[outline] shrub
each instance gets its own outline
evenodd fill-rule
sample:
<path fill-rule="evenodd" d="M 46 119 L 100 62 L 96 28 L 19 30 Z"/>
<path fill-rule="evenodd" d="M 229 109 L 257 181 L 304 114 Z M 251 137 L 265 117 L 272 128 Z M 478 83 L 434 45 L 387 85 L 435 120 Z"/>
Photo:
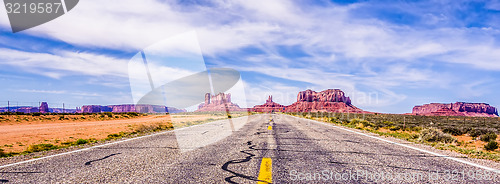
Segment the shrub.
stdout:
<path fill-rule="evenodd" d="M 136 128 L 135 129 L 136 132 L 148 132 L 153 130 L 154 128 L 153 126 L 149 126 L 141 124 L 142 125 L 140 125 Z"/>
<path fill-rule="evenodd" d="M 389 128 L 388 126 L 389 130 L 394 131 L 396 131 L 402 129 L 398 126 L 390 126 Z"/>
<path fill-rule="evenodd" d="M 103 115 L 105 115 L 110 118 L 113 118 L 113 113 L 111 112 L 104 112 Z"/>
<path fill-rule="evenodd" d="M 327 121 L 333 123 L 335 123 L 337 119 L 334 117 L 329 117 Z"/>
<path fill-rule="evenodd" d="M 487 143 L 484 147 L 485 150 L 492 151 L 498 148 L 498 143 L 495 141 L 491 141 Z"/>
<path fill-rule="evenodd" d="M 365 127 L 376 127 L 376 125 L 366 120 L 362 119 L 352 119 L 350 120 L 350 124 L 352 124 L 358 126 L 358 124 L 362 124 L 364 128 Z"/>
<path fill-rule="evenodd" d="M 57 146 L 50 144 L 37 144 L 35 145 L 29 145 L 27 149 L 26 148 L 26 152 L 30 153 L 34 152 L 38 152 L 43 151 L 55 149 L 57 148 Z"/>
<path fill-rule="evenodd" d="M 419 126 L 413 126 L 415 127 L 411 127 L 410 130 L 413 131 L 420 132 L 423 128 Z"/>
<path fill-rule="evenodd" d="M 480 140 L 484 142 L 488 142 L 496 140 L 497 136 L 495 133 L 491 132 L 490 132 L 488 133 L 487 133 L 483 135 L 480 136 Z"/>
<path fill-rule="evenodd" d="M 136 112 L 128 112 L 127 115 L 132 116 L 138 116 L 140 115 Z"/>
<path fill-rule="evenodd" d="M 85 139 L 78 139 L 76 142 L 76 144 L 80 145 L 83 144 L 87 144 L 89 141 Z"/>
<path fill-rule="evenodd" d="M 478 137 L 489 132 L 487 129 L 473 129 L 468 132 L 471 137 Z"/>
<path fill-rule="evenodd" d="M 30 114 L 33 116 L 41 116 L 43 114 L 39 112 L 35 112 L 35 113 Z"/>
<path fill-rule="evenodd" d="M 446 133 L 456 136 L 462 135 L 466 133 L 460 128 L 454 127 L 447 127 L 443 129 L 443 132 Z"/>
<path fill-rule="evenodd" d="M 383 121 L 382 123 L 384 127 L 386 126 L 390 126 L 394 125 L 394 123 L 389 121 Z"/>
<path fill-rule="evenodd" d="M 422 130 L 420 134 L 420 138 L 422 141 L 433 142 L 438 142 L 451 143 L 456 141 L 456 139 L 449 134 L 444 133 L 441 131 L 437 129 L 433 128 L 428 128 L 423 130 Z"/>
<path fill-rule="evenodd" d="M 109 134 L 108 137 L 108 139 L 114 139 L 122 137 L 122 135 L 120 134 Z"/>

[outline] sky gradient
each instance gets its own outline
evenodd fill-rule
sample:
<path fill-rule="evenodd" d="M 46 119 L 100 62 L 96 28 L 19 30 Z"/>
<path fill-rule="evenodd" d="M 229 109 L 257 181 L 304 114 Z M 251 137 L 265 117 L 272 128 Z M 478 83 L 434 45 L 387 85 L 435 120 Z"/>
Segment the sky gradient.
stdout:
<path fill-rule="evenodd" d="M 445 0 L 423 1 L 309 1 L 303 0 L 249 1 L 245 0 L 237 1 L 216 0 L 212 1 L 112 0 L 103 1 L 84 0 L 66 14 L 45 24 L 17 33 L 12 33 L 5 9 L 0 8 L 0 105 L 5 107 L 8 100 L 21 105 L 36 105 L 40 101 L 46 101 L 53 107 L 62 106 L 63 102 L 70 108 L 87 104 L 128 104 L 133 103 L 129 82 L 127 64 L 138 51 L 158 41 L 190 31 L 196 32 L 200 46 L 207 68 L 226 67 L 240 71 L 249 107 L 264 103 L 268 95 L 272 95 L 275 102 L 285 105 L 295 102 L 297 93 L 307 89 L 319 91 L 330 89 L 342 89 L 351 98 L 354 105 L 364 110 L 387 113 L 409 113 L 414 106 L 432 102 L 449 103 L 458 101 L 487 103 L 500 108 L 500 100 L 497 95 L 500 88 L 500 1 L 465 1 Z"/>

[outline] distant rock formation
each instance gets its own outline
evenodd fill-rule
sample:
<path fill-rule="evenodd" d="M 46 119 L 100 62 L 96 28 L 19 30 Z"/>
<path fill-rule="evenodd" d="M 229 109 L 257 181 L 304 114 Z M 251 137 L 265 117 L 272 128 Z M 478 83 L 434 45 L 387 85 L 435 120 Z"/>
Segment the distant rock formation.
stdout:
<path fill-rule="evenodd" d="M 252 108 L 252 111 L 257 112 L 281 112 L 285 110 L 285 106 L 274 102 L 273 103 L 272 96 L 269 96 L 265 104 L 261 105 L 257 105 Z"/>
<path fill-rule="evenodd" d="M 339 89 L 328 89 L 320 92 L 316 92 L 309 89 L 308 90 L 299 92 L 298 96 L 297 97 L 297 102 L 343 102 L 348 105 L 350 105 L 351 101 L 349 97 L 345 97 L 345 95 L 343 91 Z"/>
<path fill-rule="evenodd" d="M 343 91 L 339 89 L 328 89 L 320 92 L 316 92 L 309 89 L 308 90 L 299 92 L 297 96 L 297 101 L 291 105 L 286 107 L 285 110 L 287 112 L 331 112 L 354 113 L 369 113 L 358 108 L 351 104 L 351 99 L 348 97 L 346 97 Z"/>
<path fill-rule="evenodd" d="M 101 107 L 103 106 L 97 105 L 86 105 L 82 106 L 82 109 L 81 109 L 83 113 L 100 113 L 101 111 Z"/>
<path fill-rule="evenodd" d="M 39 108 L 39 112 L 42 113 L 48 113 L 50 112 L 49 109 L 47 102 L 42 102 Z"/>
<path fill-rule="evenodd" d="M 446 104 L 441 103 L 437 103 L 425 104 L 421 106 L 415 106 L 412 111 L 412 114 L 416 115 L 435 116 L 460 116 L 483 117 L 498 117 L 498 113 L 496 108 L 485 103 L 475 103 L 458 102 L 454 103 Z"/>
<path fill-rule="evenodd" d="M 169 107 L 154 105 L 138 105 L 128 104 L 125 104 L 121 105 L 110 105 L 106 106 L 94 105 L 88 105 L 82 106 L 81 111 L 81 112 L 86 113 L 90 113 L 111 112 L 120 113 L 129 112 L 150 113 L 163 113 L 167 112 L 172 113 L 186 112 L 186 110 L 182 109 L 178 109 L 173 107 Z"/>
<path fill-rule="evenodd" d="M 35 107 L 21 107 L 15 110 L 16 112 L 31 113 L 39 112 L 39 108 Z"/>
<path fill-rule="evenodd" d="M 244 109 L 239 107 L 238 105 L 231 102 L 231 94 L 220 93 L 216 95 L 211 95 L 210 93 L 206 93 L 205 96 L 205 102 L 199 105 L 197 110 L 195 112 L 219 111 L 247 111 Z"/>

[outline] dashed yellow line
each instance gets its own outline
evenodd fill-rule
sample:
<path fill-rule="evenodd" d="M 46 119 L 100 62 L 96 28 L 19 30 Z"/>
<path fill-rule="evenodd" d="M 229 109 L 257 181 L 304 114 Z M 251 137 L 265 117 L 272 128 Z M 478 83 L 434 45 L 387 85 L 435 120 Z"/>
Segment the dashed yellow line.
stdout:
<path fill-rule="evenodd" d="M 262 160 L 259 173 L 258 180 L 257 184 L 263 184 L 272 183 L 272 159 L 270 158 L 262 158 Z"/>
<path fill-rule="evenodd" d="M 268 130 L 272 130 L 272 126 L 268 126 Z"/>

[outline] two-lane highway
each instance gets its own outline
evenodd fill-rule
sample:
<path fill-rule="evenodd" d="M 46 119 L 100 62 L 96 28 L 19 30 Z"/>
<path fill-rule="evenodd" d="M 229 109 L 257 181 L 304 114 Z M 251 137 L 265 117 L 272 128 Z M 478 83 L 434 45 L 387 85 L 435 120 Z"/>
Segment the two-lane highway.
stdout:
<path fill-rule="evenodd" d="M 219 183 L 227 182 L 232 183 L 330 183 L 334 182 L 339 183 L 420 183 L 424 182 L 441 183 L 492 183 L 491 177 L 498 179 L 495 174 L 468 162 L 462 162 L 435 154 L 389 142 L 347 129 L 296 117 L 277 114 L 263 114 L 229 120 L 223 120 L 196 126 L 115 143 L 27 162 L 4 166 L 0 166 L 0 182 L 19 183 Z"/>

